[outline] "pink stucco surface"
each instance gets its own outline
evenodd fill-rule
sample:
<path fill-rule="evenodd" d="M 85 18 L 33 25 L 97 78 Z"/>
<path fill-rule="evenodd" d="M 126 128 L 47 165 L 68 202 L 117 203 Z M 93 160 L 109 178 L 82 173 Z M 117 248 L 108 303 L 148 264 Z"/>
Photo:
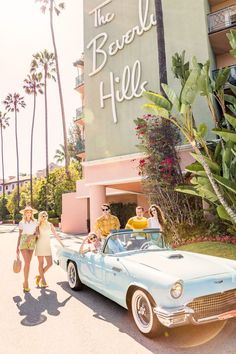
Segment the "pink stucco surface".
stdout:
<path fill-rule="evenodd" d="M 80 199 L 76 198 L 76 193 L 66 193 L 68 194 L 63 194 L 62 199 L 62 207 L 61 224 L 62 232 L 71 233 L 87 233 L 87 199 Z"/>
<path fill-rule="evenodd" d="M 79 179 L 76 183 L 76 197 L 82 197 L 87 198 L 89 195 L 89 188 L 86 184 L 86 180 L 84 179 L 80 180 Z"/>
<path fill-rule="evenodd" d="M 87 183 L 92 183 L 96 182 L 98 183 L 102 181 L 109 181 L 114 180 L 114 181 L 122 179 L 127 179 L 134 178 L 138 176 L 138 159 L 134 160 L 116 161 L 112 163 L 104 163 L 97 165 L 88 166 L 84 166 L 84 175 Z"/>
<path fill-rule="evenodd" d="M 143 206 L 148 211 L 148 199 L 145 195 L 140 194 L 141 188 L 141 182 L 138 173 L 138 167 L 139 159 L 131 159 L 129 160 L 123 160 L 106 163 L 106 161 L 103 163 L 99 162 L 98 164 L 85 164 L 84 169 L 84 179 L 76 182 L 76 193 L 63 194 L 62 206 L 63 204 L 61 226 L 62 224 L 62 231 L 72 233 L 87 233 L 88 206 L 88 199 L 90 199 L 90 220 L 92 226 L 96 219 L 101 213 L 101 203 L 108 202 L 107 187 L 114 187 L 124 191 L 124 195 L 128 191 L 137 191 L 137 203 Z M 189 153 L 191 149 L 179 151 L 178 153 L 180 157 L 182 171 L 185 166 L 193 162 L 193 158 Z M 139 188 L 136 187 L 138 183 Z"/>

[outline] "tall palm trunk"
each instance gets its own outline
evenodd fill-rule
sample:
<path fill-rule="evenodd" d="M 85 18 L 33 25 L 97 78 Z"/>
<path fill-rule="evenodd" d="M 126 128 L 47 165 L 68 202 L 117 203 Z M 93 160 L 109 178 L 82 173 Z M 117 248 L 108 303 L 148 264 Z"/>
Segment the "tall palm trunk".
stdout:
<path fill-rule="evenodd" d="M 45 112 L 45 150 L 46 156 L 45 154 L 46 160 L 46 176 L 45 195 L 45 202 L 46 210 L 48 210 L 47 190 L 49 188 L 47 188 L 49 172 L 48 153 L 48 113 L 47 94 L 47 66 L 45 67 L 44 86 L 44 94 Z"/>
<path fill-rule="evenodd" d="M 3 128 L 1 123 L 0 127 L 1 135 L 1 153 L 2 169 L 2 178 L 3 194 L 3 202 L 5 199 L 5 179 L 4 162 L 4 153 L 3 136 Z"/>
<path fill-rule="evenodd" d="M 164 83 L 167 84 L 167 73 L 166 58 L 165 43 L 164 26 L 163 19 L 162 0 L 155 0 L 155 10 L 157 25 L 157 37 L 158 55 L 159 73 L 159 77 L 160 83 Z M 161 86 L 161 84 L 160 86 L 160 90 L 162 95 L 166 95 L 165 94 Z"/>
<path fill-rule="evenodd" d="M 165 39 L 164 26 L 163 15 L 162 0 L 155 0 L 155 12 L 157 24 L 156 26 L 157 34 L 158 59 L 159 75 L 159 81 L 160 91 L 163 96 L 166 97 L 166 95 L 161 85 L 162 84 L 168 84 L 167 75 L 166 53 L 165 46 Z M 176 168 L 178 172 L 179 170 L 179 174 L 182 178 L 181 166 L 180 168 L 179 160 L 177 156 L 176 148 L 173 143 L 172 146 L 172 155 L 174 159 L 176 162 Z M 187 197 L 185 197 L 185 201 L 184 202 L 189 212 L 189 216 L 191 220 L 191 223 L 193 223 L 193 216 L 191 211 L 191 207 L 189 203 L 189 201 Z M 169 125 L 169 122 L 167 121 L 162 120 L 163 124 Z M 171 141 L 170 144 L 172 143 Z"/>
<path fill-rule="evenodd" d="M 31 138 L 30 155 L 30 195 L 31 205 L 33 205 L 33 181 L 32 174 L 33 156 L 33 142 L 34 124 L 35 120 L 36 102 L 36 92 L 34 92 L 33 112 L 32 122 L 31 131 Z"/>
<path fill-rule="evenodd" d="M 20 190 L 19 173 L 19 160 L 18 143 L 18 137 L 17 120 L 17 107 L 15 107 L 15 133 L 16 147 L 16 151 L 17 169 L 17 213 L 19 212 L 20 198 Z"/>
<path fill-rule="evenodd" d="M 50 25 L 52 38 L 54 50 L 54 52 L 56 64 L 57 77 L 59 93 L 61 110 L 62 121 L 63 129 L 64 142 L 65 154 L 65 168 L 67 176 L 69 176 L 69 168 L 68 170 L 69 163 L 68 150 L 67 137 L 66 124 L 64 106 L 62 90 L 60 75 L 59 64 L 57 50 L 55 38 L 53 23 L 53 0 L 50 0 Z"/>

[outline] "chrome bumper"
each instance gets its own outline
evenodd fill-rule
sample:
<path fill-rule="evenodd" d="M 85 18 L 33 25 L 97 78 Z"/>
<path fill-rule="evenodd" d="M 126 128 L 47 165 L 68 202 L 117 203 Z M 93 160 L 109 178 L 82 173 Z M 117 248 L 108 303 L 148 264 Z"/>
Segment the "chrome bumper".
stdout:
<path fill-rule="evenodd" d="M 191 324 L 198 325 L 212 322 L 221 320 L 225 320 L 231 318 L 236 317 L 236 309 L 219 314 L 208 317 L 203 318 L 196 320 L 194 317 L 194 310 L 188 307 L 183 307 L 174 309 L 164 309 L 159 307 L 155 307 L 153 310 L 157 317 L 160 323 L 161 323 L 165 326 L 170 328 L 185 325 Z"/>

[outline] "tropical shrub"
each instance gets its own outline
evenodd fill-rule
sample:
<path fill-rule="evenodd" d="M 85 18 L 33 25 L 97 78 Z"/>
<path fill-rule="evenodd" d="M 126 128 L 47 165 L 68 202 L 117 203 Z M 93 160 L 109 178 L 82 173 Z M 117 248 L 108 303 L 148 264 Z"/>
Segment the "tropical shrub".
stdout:
<path fill-rule="evenodd" d="M 182 68 L 187 67 L 187 73 L 183 79 L 184 68 L 181 74 L 178 70 L 178 77 L 182 79 L 182 89 L 178 96 L 168 85 L 162 85 L 166 97 L 158 95 L 158 101 L 154 92 L 146 92 L 145 96 L 153 103 L 144 105 L 146 109 L 156 114 L 159 118 L 173 123 L 182 133 L 187 142 L 191 144 L 193 151 L 192 155 L 197 161 L 186 169 L 195 176 L 191 179 L 192 186 L 186 185 L 180 186 L 175 190 L 182 192 L 201 197 L 214 205 L 219 216 L 228 222 L 232 225 L 230 232 L 235 232 L 236 216 L 236 183 L 235 179 L 236 153 L 236 86 L 227 84 L 231 91 L 225 96 L 225 86 L 228 80 L 230 73 L 230 69 L 226 68 L 219 70 L 215 80 L 211 78 L 209 60 L 204 64 L 199 64 L 194 57 L 190 66 L 183 62 Z M 197 127 L 196 125 L 193 113 L 193 106 L 198 96 L 202 96 L 206 99 L 215 127 L 212 131 L 219 136 L 219 140 L 210 142 L 206 138 L 208 129 L 205 123 L 200 123 Z M 231 31 L 229 38 L 233 47 L 232 54 L 236 55 L 236 31 Z M 220 116 L 214 100 L 218 102 L 222 114 Z M 182 57 L 175 54 L 175 59 Z"/>

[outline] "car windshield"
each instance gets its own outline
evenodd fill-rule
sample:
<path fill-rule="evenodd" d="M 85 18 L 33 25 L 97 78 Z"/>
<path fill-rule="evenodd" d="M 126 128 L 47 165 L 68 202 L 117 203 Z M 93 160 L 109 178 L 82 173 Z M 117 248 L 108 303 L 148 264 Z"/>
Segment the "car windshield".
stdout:
<path fill-rule="evenodd" d="M 114 232 L 110 235 L 105 242 L 103 252 L 106 254 L 114 254 L 126 252 L 130 251 L 151 250 L 158 250 L 166 248 L 163 236 L 161 231 L 157 229 L 150 230 L 143 230 L 139 231 L 125 230 Z"/>

